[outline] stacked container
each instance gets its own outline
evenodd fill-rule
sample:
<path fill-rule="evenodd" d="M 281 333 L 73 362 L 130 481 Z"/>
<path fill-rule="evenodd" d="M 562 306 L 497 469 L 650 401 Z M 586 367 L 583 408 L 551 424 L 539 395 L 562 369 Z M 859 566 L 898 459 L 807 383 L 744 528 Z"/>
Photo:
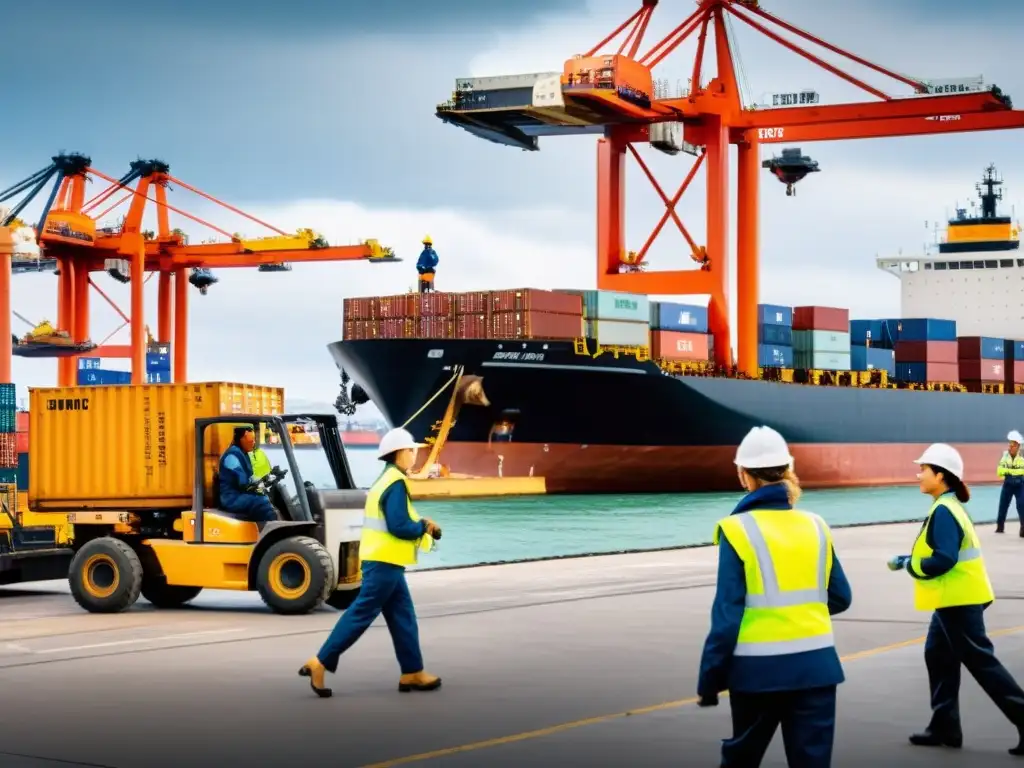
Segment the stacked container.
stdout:
<path fill-rule="evenodd" d="M 171 370 L 170 345 L 157 343 L 150 345 L 146 354 L 146 383 L 152 384 L 167 383 L 172 382 Z"/>
<path fill-rule="evenodd" d="M 28 463 L 29 441 L 29 411 L 18 411 L 16 415 L 16 449 L 18 462 L 16 475 L 17 489 L 21 491 L 28 492 Z"/>
<path fill-rule="evenodd" d="M 669 302 L 650 302 L 650 335 L 651 357 L 671 361 L 709 361 L 710 351 L 708 329 L 708 311 L 706 307 Z"/>
<path fill-rule="evenodd" d="M 851 367 L 851 351 L 849 321 L 849 310 L 829 307 L 805 306 L 795 308 L 793 314 L 793 333 L 794 367 L 798 369 L 817 370 L 848 371 Z"/>
<path fill-rule="evenodd" d="M 583 312 L 586 328 L 586 337 L 601 346 L 638 347 L 650 345 L 650 301 L 646 295 L 610 291 L 588 290 L 577 292 L 583 297 Z"/>
<path fill-rule="evenodd" d="M 851 346 L 851 370 L 858 371 L 885 370 L 892 379 L 896 377 L 895 353 L 890 339 L 883 338 L 884 320 L 851 320 L 849 325 Z"/>
<path fill-rule="evenodd" d="M 78 361 L 77 386 L 131 385 L 131 372 L 107 369 L 102 368 L 102 359 L 93 357 L 80 357 Z M 146 351 L 146 384 L 170 383 L 172 381 L 170 360 L 170 347 L 166 344 L 152 344 Z"/>
<path fill-rule="evenodd" d="M 890 320 L 883 321 L 883 333 L 895 344 L 896 380 L 911 383 L 959 383 L 958 347 L 954 321 L 925 318 Z"/>
<path fill-rule="evenodd" d="M 16 432 L 17 426 L 16 390 L 14 384 L 0 384 L 0 486 L 16 486 L 17 480 L 18 457 Z M 9 489 L 1 488 L 5 492 Z"/>
<path fill-rule="evenodd" d="M 1015 393 L 1018 387 L 1024 386 L 1024 341 L 1006 340 L 1004 346 L 1004 391 L 1008 393 Z"/>
<path fill-rule="evenodd" d="M 974 336 L 972 337 L 959 337 L 957 341 L 958 351 L 959 382 L 970 392 L 983 392 L 986 385 L 1003 385 L 1006 379 L 1005 368 L 1005 341 L 999 338 Z"/>
<path fill-rule="evenodd" d="M 579 295 L 565 292 L 531 289 L 510 289 L 491 292 L 490 297 L 490 328 L 489 338 L 500 339 L 537 339 L 568 340 L 580 337 L 584 333 L 582 301 Z"/>
<path fill-rule="evenodd" d="M 793 310 L 789 307 L 765 304 L 758 304 L 758 365 L 763 368 L 768 367 L 793 369 Z"/>

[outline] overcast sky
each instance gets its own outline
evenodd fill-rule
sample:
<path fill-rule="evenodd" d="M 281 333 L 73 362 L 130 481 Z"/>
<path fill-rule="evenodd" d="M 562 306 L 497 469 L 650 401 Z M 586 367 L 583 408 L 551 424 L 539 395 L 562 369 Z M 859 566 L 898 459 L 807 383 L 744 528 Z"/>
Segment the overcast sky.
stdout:
<path fill-rule="evenodd" d="M 485 142 L 434 118 L 434 106 L 450 96 L 456 77 L 560 70 L 565 59 L 594 45 L 635 9 L 629 0 L 517 0 L 516 4 L 445 0 L 428 4 L 392 0 L 355 4 L 302 0 L 289 3 L 179 2 L 149 8 L 123 0 L 86 4 L 53 0 L 47 34 L 33 40 L 32 48 L 0 47 L 1 71 L 19 73 L 6 84 L 8 118 L 1 123 L 0 189 L 30 174 L 60 150 L 88 153 L 97 168 L 118 177 L 137 156 L 169 161 L 174 175 L 286 230 L 310 226 L 338 244 L 375 236 L 407 259 L 402 264 L 299 266 L 286 275 L 224 269 L 207 296 L 192 295 L 190 379 L 237 380 L 285 386 L 291 396 L 332 401 L 338 376 L 324 345 L 340 338 L 343 297 L 409 290 L 422 235 L 431 233 L 440 257 L 438 289 L 594 286 L 595 140 L 591 137 L 547 138 L 535 154 Z M 971 199 L 983 168 L 994 161 L 1007 181 L 1004 210 L 1024 205 L 1024 135 L 996 132 L 943 137 L 806 144 L 802 148 L 822 165 L 792 196 L 766 172 L 762 179 L 762 302 L 848 306 L 855 317 L 888 316 L 898 313 L 898 282 L 875 268 L 875 255 L 918 252 L 933 237 L 928 228 Z M 980 0 L 971 4 L 917 0 L 862 0 L 855 5 L 804 0 L 772 0 L 765 8 L 839 46 L 898 71 L 925 79 L 983 76 L 1024 106 L 1023 4 L 1006 0 Z M 861 99 L 861 92 L 733 20 L 747 103 L 775 91 L 815 88 L 827 104 Z M 664 209 L 634 162 L 629 162 L 628 246 L 638 250 Z M 16 277 L 13 306 L 33 320 L 55 319 L 56 280 L 51 274 Z M 269 234 L 225 211 L 217 212 L 187 191 L 173 190 L 170 202 L 227 229 L 253 236 Z M 648 257 L 655 268 L 685 263 L 685 242 L 670 222 Z M 691 13 L 690 2 L 662 2 L 648 31 L 648 46 Z M 671 195 L 693 160 L 643 151 Z M 704 242 L 702 173 L 680 205 L 681 216 L 697 240 Z M 15 359 L 14 376 L 21 387 L 54 383 L 56 363 Z M 655 76 L 686 82 L 695 48 L 690 42 L 658 66 Z M 92 338 L 99 343 L 119 322 L 98 297 L 94 299 Z M 841 67 L 896 96 L 908 89 L 854 64 Z M 10 30 L 37 23 L 24 2 L 7 11 Z M 128 308 L 128 288 L 98 275 L 103 288 Z M 212 234 L 172 214 L 172 220 L 198 240 Z M 148 286 L 154 329 L 156 280 Z M 710 56 L 703 75 L 714 74 Z"/>

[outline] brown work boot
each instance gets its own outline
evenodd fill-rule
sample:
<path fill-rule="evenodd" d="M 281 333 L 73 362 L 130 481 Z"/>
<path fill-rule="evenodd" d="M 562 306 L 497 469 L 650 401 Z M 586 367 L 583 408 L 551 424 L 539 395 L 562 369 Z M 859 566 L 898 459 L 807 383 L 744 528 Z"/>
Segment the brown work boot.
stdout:
<path fill-rule="evenodd" d="M 441 679 L 436 676 L 422 670 L 415 673 L 405 674 L 400 677 L 398 689 L 400 692 L 419 691 L 428 691 L 438 689 L 441 685 Z"/>
<path fill-rule="evenodd" d="M 318 658 L 314 656 L 301 667 L 298 675 L 310 678 L 310 685 L 313 690 L 319 697 L 326 698 L 332 696 L 332 690 L 324 685 L 326 670 Z"/>

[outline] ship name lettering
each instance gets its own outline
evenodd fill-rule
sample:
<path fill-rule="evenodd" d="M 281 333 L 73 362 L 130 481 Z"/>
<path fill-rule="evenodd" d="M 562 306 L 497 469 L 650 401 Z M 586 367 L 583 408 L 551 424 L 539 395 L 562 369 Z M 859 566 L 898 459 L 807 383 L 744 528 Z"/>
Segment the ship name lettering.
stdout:
<path fill-rule="evenodd" d="M 495 352 L 492 358 L 494 360 L 532 361 L 542 361 L 545 357 L 544 353 L 526 352 Z"/>

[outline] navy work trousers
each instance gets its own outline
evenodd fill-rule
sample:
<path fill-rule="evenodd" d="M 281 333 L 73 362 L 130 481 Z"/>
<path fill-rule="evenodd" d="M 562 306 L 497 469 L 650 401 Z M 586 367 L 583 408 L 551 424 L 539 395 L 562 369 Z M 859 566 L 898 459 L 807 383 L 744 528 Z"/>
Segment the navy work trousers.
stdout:
<path fill-rule="evenodd" d="M 943 608 L 934 612 L 927 636 L 924 652 L 931 693 L 933 715 L 928 730 L 937 735 L 962 735 L 958 697 L 961 678 L 961 663 L 971 673 L 980 686 L 1009 720 L 1024 732 L 1024 692 L 995 656 L 993 645 L 986 633 L 982 605 Z"/>
<path fill-rule="evenodd" d="M 1021 524 L 1022 530 L 1024 530 L 1024 482 L 1008 482 L 1004 481 L 1000 494 L 997 518 L 997 529 L 1002 530 L 1005 524 L 1011 500 L 1015 501 L 1016 512 Z"/>
<path fill-rule="evenodd" d="M 729 697 L 733 724 L 733 738 L 723 741 L 721 768 L 758 768 L 780 724 L 789 768 L 830 768 L 833 748 L 836 711 L 836 685 L 810 689 L 780 692 L 754 693 L 731 692 Z"/>
<path fill-rule="evenodd" d="M 355 643 L 382 613 L 391 636 L 402 674 L 416 673 L 423 669 L 416 616 L 403 567 L 376 561 L 362 561 L 363 579 L 359 594 L 354 602 L 343 613 L 318 654 L 318 659 L 329 672 L 336 672 L 341 654 Z"/>

